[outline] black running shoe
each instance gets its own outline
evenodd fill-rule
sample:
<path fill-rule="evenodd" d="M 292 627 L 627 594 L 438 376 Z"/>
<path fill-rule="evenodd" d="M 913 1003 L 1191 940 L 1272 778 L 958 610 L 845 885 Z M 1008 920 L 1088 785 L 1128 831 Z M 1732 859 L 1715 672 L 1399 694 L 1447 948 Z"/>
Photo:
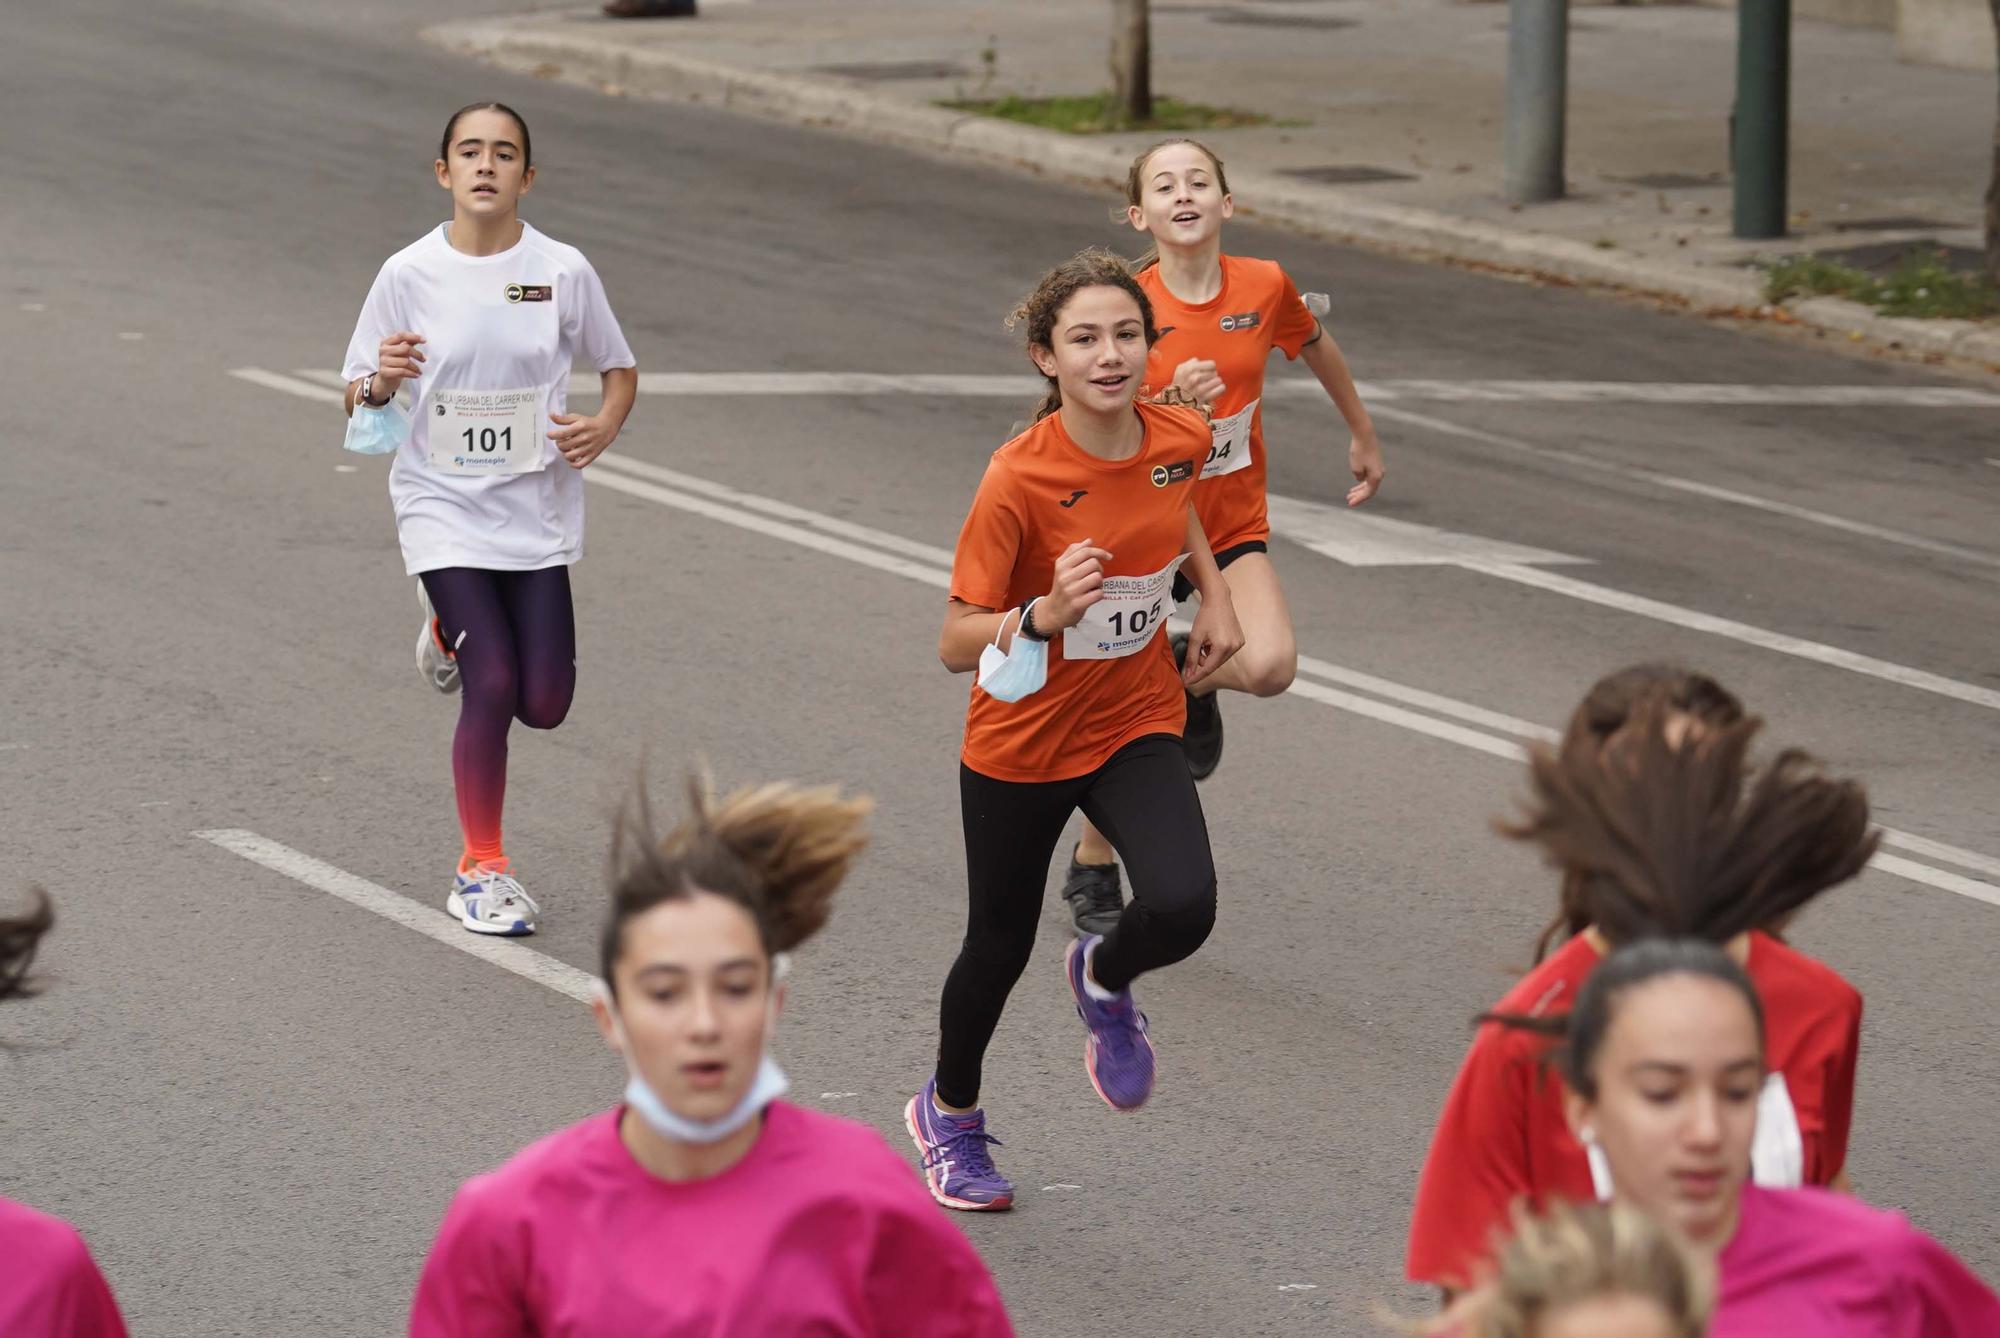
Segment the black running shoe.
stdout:
<path fill-rule="evenodd" d="M 1119 866 L 1116 862 L 1106 865 L 1085 865 L 1077 862 L 1073 854 L 1062 895 L 1070 910 L 1076 933 L 1081 937 L 1106 934 L 1117 925 L 1124 906 Z"/>
<path fill-rule="evenodd" d="M 1204 695 L 1186 694 L 1187 719 L 1184 734 L 1184 746 L 1192 777 L 1198 781 L 1211 775 L 1219 763 L 1223 745 L 1223 726 L 1216 692 Z M 1177 665 L 1184 667 L 1189 641 L 1187 634 L 1176 633 L 1170 638 Z"/>

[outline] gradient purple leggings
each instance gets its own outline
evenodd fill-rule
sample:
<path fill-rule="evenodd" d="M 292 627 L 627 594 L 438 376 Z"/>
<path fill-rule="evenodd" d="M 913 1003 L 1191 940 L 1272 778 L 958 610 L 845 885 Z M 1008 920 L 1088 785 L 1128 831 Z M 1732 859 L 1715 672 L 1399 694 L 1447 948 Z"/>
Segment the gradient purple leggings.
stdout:
<path fill-rule="evenodd" d="M 502 825 L 510 724 L 516 719 L 533 729 L 553 729 L 565 719 L 575 688 L 575 623 L 567 566 L 557 566 L 533 571 L 496 571 L 451 567 L 424 572 L 419 576 L 438 615 L 446 646 L 454 648 L 462 684 L 462 705 L 452 750 L 453 777 L 464 844 L 463 868 L 481 862 L 503 860 Z"/>

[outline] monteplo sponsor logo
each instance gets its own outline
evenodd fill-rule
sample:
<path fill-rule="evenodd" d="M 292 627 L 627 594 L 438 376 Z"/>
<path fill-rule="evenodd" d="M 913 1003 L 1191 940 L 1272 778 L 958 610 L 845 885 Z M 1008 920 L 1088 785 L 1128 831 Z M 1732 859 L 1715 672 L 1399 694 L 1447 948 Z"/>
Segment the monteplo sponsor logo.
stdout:
<path fill-rule="evenodd" d="M 1220 329 L 1225 332 L 1253 329 L 1259 325 L 1261 320 L 1261 312 L 1254 310 L 1245 313 L 1223 316 L 1220 321 Z"/>
<path fill-rule="evenodd" d="M 1155 487 L 1165 487 L 1173 483 L 1185 481 L 1195 476 L 1195 462 L 1190 459 L 1163 465 L 1155 466 L 1151 472 L 1151 481 Z"/>
<path fill-rule="evenodd" d="M 526 302 L 546 302 L 552 300 L 552 285 L 526 285 L 515 283 L 506 285 L 505 294 L 506 300 L 511 304 Z"/>

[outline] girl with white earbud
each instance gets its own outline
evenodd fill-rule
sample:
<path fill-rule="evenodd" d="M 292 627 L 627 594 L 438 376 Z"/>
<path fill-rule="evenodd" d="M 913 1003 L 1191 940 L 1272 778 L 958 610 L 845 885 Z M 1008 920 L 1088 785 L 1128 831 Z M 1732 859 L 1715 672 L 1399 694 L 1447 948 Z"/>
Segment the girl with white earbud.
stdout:
<path fill-rule="evenodd" d="M 1611 950 L 1649 934 L 1696 937 L 1721 945 L 1749 974 L 1767 1003 L 1769 1076 L 1763 1097 L 1771 1107 L 1756 1149 L 1759 1184 L 1843 1186 L 1863 1000 L 1835 971 L 1787 945 L 1772 931 L 1821 893 L 1857 875 L 1874 851 L 1867 799 L 1860 785 L 1824 776 L 1807 754 L 1789 750 L 1758 771 L 1744 760 L 1759 721 L 1744 718 L 1740 703 L 1707 676 L 1660 666 L 1639 666 L 1603 679 L 1584 700 L 1559 751 L 1538 751 L 1530 765 L 1534 803 L 1509 834 L 1535 842 L 1563 873 L 1561 926 L 1575 932 L 1499 1000 L 1495 1013 L 1561 1015 Z M 1523 1032 L 1486 1024 L 1476 1035 L 1444 1105 L 1420 1181 L 1406 1257 L 1409 1277 L 1455 1291 L 1468 1285 L 1515 1201 L 1587 1200 L 1610 1193 L 1603 1167 L 1565 1123 L 1562 1086 L 1546 1069 L 1547 1042 Z"/>

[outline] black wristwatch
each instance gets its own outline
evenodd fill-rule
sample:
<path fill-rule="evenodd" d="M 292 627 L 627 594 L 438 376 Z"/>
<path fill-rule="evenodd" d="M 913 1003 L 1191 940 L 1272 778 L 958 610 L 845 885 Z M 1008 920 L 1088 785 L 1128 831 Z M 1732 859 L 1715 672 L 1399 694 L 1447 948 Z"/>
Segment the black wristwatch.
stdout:
<path fill-rule="evenodd" d="M 1051 639 L 1049 635 L 1041 633 L 1036 629 L 1032 621 L 1032 608 L 1039 599 L 1031 599 L 1021 606 L 1021 615 L 1016 632 L 1036 642 L 1046 642 Z"/>
<path fill-rule="evenodd" d="M 377 402 L 372 400 L 372 391 L 377 372 L 371 372 L 363 378 L 359 391 L 359 401 L 368 407 L 375 408 L 385 407 L 394 397 L 393 392 L 388 400 Z"/>

